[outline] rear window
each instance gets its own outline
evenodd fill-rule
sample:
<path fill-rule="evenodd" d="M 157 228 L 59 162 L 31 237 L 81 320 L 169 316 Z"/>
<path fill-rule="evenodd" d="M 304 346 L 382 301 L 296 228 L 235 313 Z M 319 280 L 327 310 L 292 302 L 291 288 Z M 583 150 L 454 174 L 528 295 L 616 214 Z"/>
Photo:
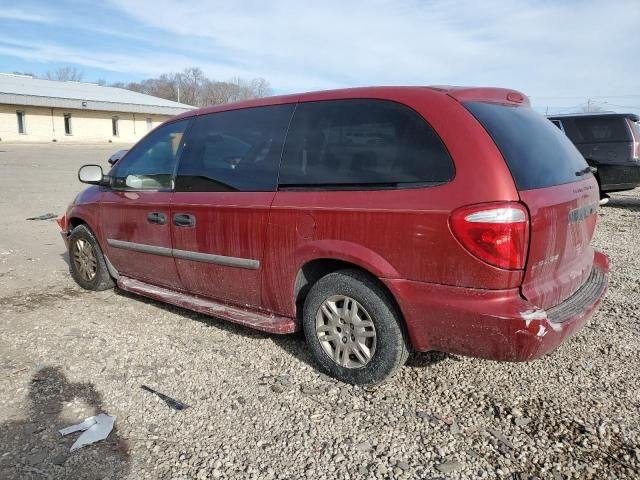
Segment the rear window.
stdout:
<path fill-rule="evenodd" d="M 572 120 L 576 128 L 570 130 L 569 135 L 572 140 L 577 143 L 625 142 L 631 141 L 625 117 L 586 117 L 584 118 L 576 118 Z"/>
<path fill-rule="evenodd" d="M 466 102 L 465 106 L 478 120 L 491 136 L 501 152 L 511 172 L 518 190 L 526 190 L 542 188 L 568 183 L 583 179 L 591 173 L 584 173 L 587 166 L 586 161 L 565 134 L 540 114 L 529 108 L 479 102 Z"/>

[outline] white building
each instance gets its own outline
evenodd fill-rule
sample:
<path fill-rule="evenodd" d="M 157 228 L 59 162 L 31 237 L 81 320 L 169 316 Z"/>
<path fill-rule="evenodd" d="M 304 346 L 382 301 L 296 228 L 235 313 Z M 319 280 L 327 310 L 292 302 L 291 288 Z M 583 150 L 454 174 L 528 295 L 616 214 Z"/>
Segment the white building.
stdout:
<path fill-rule="evenodd" d="M 89 83 L 44 80 L 20 75 L 0 74 L 0 142 L 6 142 L 117 143 L 133 143 L 152 129 L 172 116 L 194 108 L 187 105 L 119 88 L 101 86 Z"/>

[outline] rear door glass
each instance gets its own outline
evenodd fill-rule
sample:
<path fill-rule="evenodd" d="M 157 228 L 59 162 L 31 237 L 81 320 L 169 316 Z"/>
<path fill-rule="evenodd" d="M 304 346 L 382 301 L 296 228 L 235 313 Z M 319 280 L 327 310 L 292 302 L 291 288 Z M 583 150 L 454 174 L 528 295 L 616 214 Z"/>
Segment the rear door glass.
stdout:
<path fill-rule="evenodd" d="M 328 189 L 399 188 L 443 183 L 452 179 L 454 174 L 453 163 L 442 141 L 434 130 L 413 110 L 396 102 L 368 99 L 322 101 L 302 103 L 298 105 L 286 140 L 279 180 L 279 188 L 323 188 Z"/>
<path fill-rule="evenodd" d="M 541 188 L 568 183 L 583 179 L 592 173 L 584 173 L 588 166 L 581 154 L 565 134 L 546 118 L 530 108 L 481 102 L 466 102 L 465 106 L 485 128 L 500 150 L 513 176 L 516 186 L 520 190 L 527 190 Z"/>

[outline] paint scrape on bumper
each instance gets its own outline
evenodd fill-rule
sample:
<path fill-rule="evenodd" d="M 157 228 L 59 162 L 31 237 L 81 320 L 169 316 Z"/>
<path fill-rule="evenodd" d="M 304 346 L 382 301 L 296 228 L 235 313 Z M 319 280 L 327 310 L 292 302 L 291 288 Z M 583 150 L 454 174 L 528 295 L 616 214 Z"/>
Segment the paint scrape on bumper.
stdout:
<path fill-rule="evenodd" d="M 398 300 L 406 321 L 411 341 L 418 351 L 434 350 L 504 361 L 524 361 L 536 359 L 551 351 L 582 328 L 595 311 L 605 294 L 608 282 L 609 260 L 603 253 L 596 252 L 591 275 L 579 290 L 559 305 L 545 310 L 539 308 L 522 297 L 518 289 L 502 290 L 480 290 L 391 279 L 384 281 Z"/>

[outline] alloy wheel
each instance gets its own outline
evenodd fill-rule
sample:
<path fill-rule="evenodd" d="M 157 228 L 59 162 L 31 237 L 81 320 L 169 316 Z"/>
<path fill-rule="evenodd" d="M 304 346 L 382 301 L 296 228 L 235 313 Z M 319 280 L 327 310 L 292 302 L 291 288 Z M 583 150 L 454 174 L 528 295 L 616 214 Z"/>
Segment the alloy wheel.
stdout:
<path fill-rule="evenodd" d="M 325 300 L 321 305 L 316 314 L 316 335 L 324 351 L 336 364 L 349 369 L 364 367 L 372 360 L 376 347 L 376 331 L 372 320 L 365 308 L 353 298 L 343 295 L 333 295 Z"/>
<path fill-rule="evenodd" d="M 96 275 L 97 271 L 97 260 L 93 246 L 85 239 L 81 238 L 78 238 L 75 243 L 73 250 L 73 260 L 76 270 L 82 278 L 84 280 L 88 282 L 92 281 Z"/>

